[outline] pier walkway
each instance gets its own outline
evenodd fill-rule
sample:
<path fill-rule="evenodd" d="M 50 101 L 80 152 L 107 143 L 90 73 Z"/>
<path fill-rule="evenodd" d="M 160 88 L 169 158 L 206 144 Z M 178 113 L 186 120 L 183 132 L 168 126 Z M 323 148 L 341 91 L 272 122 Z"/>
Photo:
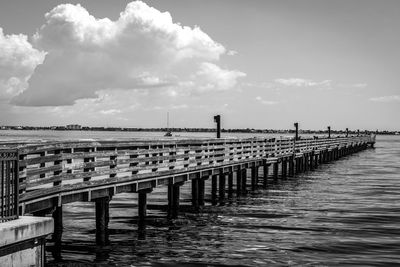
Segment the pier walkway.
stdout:
<path fill-rule="evenodd" d="M 362 136 L 305 138 L 265 139 L 258 138 L 242 139 L 185 139 L 145 140 L 141 139 L 127 140 L 70 141 L 9 144 L 2 143 L 1 155 L 15 155 L 15 163 L 6 168 L 2 167 L 4 172 L 13 172 L 12 165 L 16 170 L 14 174 L 18 175 L 19 215 L 31 214 L 36 215 L 52 214 L 55 225 L 55 232 L 62 230 L 62 205 L 78 201 L 95 201 L 96 217 L 96 240 L 99 245 L 105 243 L 109 217 L 109 202 L 114 195 L 125 192 L 138 193 L 138 214 L 141 221 L 146 215 L 147 196 L 155 187 L 168 186 L 168 217 L 173 218 L 178 216 L 181 185 L 191 182 L 193 210 L 199 210 L 205 204 L 205 179 L 212 179 L 211 194 L 211 203 L 216 204 L 228 197 L 239 196 L 259 187 L 268 188 L 268 179 L 278 179 L 315 169 L 318 165 L 332 161 L 367 148 L 376 142 L 371 135 Z"/>

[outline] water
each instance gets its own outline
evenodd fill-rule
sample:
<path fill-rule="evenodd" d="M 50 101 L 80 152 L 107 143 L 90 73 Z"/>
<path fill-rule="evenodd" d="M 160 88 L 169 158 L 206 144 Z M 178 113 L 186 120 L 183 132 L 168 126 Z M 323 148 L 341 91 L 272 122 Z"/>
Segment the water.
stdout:
<path fill-rule="evenodd" d="M 369 149 L 332 163 L 320 166 L 317 170 L 274 183 L 270 181 L 268 190 L 259 190 L 239 199 L 234 198 L 223 206 L 212 207 L 208 205 L 202 214 L 182 213 L 177 220 L 169 221 L 165 219 L 165 213 L 151 209 L 145 231 L 138 232 L 135 217 L 137 213 L 136 194 L 124 194 L 116 195 L 111 202 L 110 217 L 110 244 L 103 247 L 95 246 L 95 225 L 93 203 L 74 203 L 64 206 L 64 228 L 62 249 L 59 255 L 53 254 L 54 249 L 49 242 L 47 257 L 49 266 L 340 266 L 385 266 L 400 265 L 400 136 L 378 136 L 375 149 Z M 155 189 L 149 198 L 148 203 L 166 202 L 165 188 L 160 187 Z M 190 192 L 190 185 L 185 185 L 182 191 L 183 204 L 189 204 Z"/>

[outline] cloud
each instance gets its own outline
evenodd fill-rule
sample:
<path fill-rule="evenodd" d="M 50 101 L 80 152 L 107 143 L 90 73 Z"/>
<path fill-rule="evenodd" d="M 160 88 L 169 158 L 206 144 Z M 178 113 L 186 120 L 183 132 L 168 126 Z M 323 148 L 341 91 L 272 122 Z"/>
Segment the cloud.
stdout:
<path fill-rule="evenodd" d="M 381 102 L 385 103 L 396 102 L 400 102 L 400 95 L 390 95 L 392 96 L 388 96 L 374 97 L 373 97 L 368 100 L 375 102 Z"/>
<path fill-rule="evenodd" d="M 338 84 L 338 87 L 345 88 L 351 88 L 358 89 L 365 88 L 369 85 L 366 83 L 355 83 L 353 84 Z"/>
<path fill-rule="evenodd" d="M 113 115 L 118 114 L 122 112 L 120 109 L 111 109 L 107 110 L 101 110 L 100 113 L 104 115 Z"/>
<path fill-rule="evenodd" d="M 198 27 L 193 28 L 174 23 L 169 12 L 161 12 L 140 1 L 135 1 L 128 4 L 117 20 L 113 21 L 107 18 L 99 19 L 92 16 L 82 5 L 63 4 L 56 7 L 45 15 L 46 22 L 33 37 L 33 43 L 36 48 L 48 52 L 43 64 L 38 66 L 29 81 L 29 87 L 13 99 L 13 104 L 29 106 L 46 106 L 73 105 L 77 100 L 98 97 L 97 91 L 121 89 L 127 90 L 138 89 L 166 88 L 177 91 L 181 89 L 203 92 L 214 90 L 227 90 L 237 85 L 237 79 L 246 75 L 242 72 L 223 69 L 216 65 L 222 55 L 228 53 L 222 45 L 216 42 Z M 182 84 L 193 84 L 183 88 Z"/>
<path fill-rule="evenodd" d="M 10 99 L 28 87 L 27 82 L 37 65 L 42 63 L 44 59 L 45 53 L 33 48 L 31 44 L 27 41 L 27 36 L 22 34 L 16 35 L 5 35 L 0 27 L 0 99 Z"/>
<path fill-rule="evenodd" d="M 357 88 L 364 88 L 368 86 L 368 84 L 366 83 L 358 83 L 350 85 L 350 87 Z"/>
<path fill-rule="evenodd" d="M 285 79 L 279 78 L 281 79 L 274 79 L 275 83 L 286 86 L 295 87 L 330 87 L 332 82 L 331 80 L 325 80 L 317 82 L 310 79 L 296 78 L 291 78 Z"/>
<path fill-rule="evenodd" d="M 274 105 L 279 103 L 277 101 L 273 101 L 265 100 L 261 97 L 259 96 L 258 95 L 255 99 L 261 103 L 261 104 L 266 105 Z"/>
<path fill-rule="evenodd" d="M 229 50 L 227 53 L 228 56 L 233 56 L 238 54 L 238 52 L 234 50 Z"/>
<path fill-rule="evenodd" d="M 172 104 L 171 109 L 186 109 L 190 107 L 186 104 L 181 104 L 179 105 L 173 105 Z"/>
<path fill-rule="evenodd" d="M 208 63 L 206 62 L 201 64 L 199 70 L 193 77 L 198 82 L 196 83 L 201 85 L 197 88 L 201 91 L 206 91 L 213 90 L 221 91 L 228 90 L 233 87 L 237 84 L 237 79 L 241 77 L 245 77 L 246 75 L 245 73 L 235 70 L 229 70 L 223 69 L 212 63 Z"/>

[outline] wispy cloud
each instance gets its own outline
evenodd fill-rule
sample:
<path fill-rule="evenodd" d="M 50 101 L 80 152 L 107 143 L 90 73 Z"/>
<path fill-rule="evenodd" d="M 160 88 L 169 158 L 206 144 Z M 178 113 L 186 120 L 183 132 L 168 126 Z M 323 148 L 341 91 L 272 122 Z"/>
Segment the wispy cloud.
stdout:
<path fill-rule="evenodd" d="M 107 110 L 101 110 L 100 113 L 106 115 L 113 115 L 121 113 L 122 111 L 118 109 L 111 109 Z"/>
<path fill-rule="evenodd" d="M 369 99 L 370 101 L 377 102 L 389 103 L 390 102 L 400 102 L 400 95 L 390 95 L 392 96 L 387 96 L 373 97 Z"/>
<path fill-rule="evenodd" d="M 355 83 L 351 84 L 351 83 L 349 84 L 345 83 L 341 83 L 337 85 L 338 87 L 345 88 L 353 88 L 358 89 L 365 88 L 369 85 L 366 83 Z"/>
<path fill-rule="evenodd" d="M 265 100 L 261 97 L 259 96 L 258 95 L 255 99 L 259 102 L 264 105 L 274 105 L 279 103 L 276 101 Z"/>
<path fill-rule="evenodd" d="M 234 50 L 229 50 L 227 53 L 228 56 L 233 56 L 237 54 L 238 54 L 238 52 Z"/>
<path fill-rule="evenodd" d="M 310 80 L 312 79 L 295 78 L 291 78 L 285 79 L 281 78 L 279 79 L 275 79 L 274 82 L 281 85 L 293 87 L 330 87 L 332 82 L 331 80 L 316 81 Z"/>

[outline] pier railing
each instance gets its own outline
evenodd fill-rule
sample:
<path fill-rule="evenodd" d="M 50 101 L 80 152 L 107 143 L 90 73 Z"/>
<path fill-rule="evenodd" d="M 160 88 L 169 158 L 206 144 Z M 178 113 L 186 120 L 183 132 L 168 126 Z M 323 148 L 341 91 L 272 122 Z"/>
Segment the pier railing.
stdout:
<path fill-rule="evenodd" d="M 5 164 L 18 164 L 20 201 L 24 202 L 65 192 L 84 190 L 101 186 L 148 179 L 152 177 L 174 175 L 193 172 L 209 168 L 220 168 L 253 161 L 257 159 L 273 158 L 313 151 L 331 149 L 371 142 L 371 136 L 354 136 L 350 137 L 322 138 L 313 138 L 296 140 L 292 138 L 268 139 L 253 138 L 249 139 L 199 139 L 193 140 L 181 139 L 149 140 L 87 141 L 44 142 L 36 144 L 21 144 L 18 149 L 19 161 Z M 15 193 L 8 209 L 13 211 L 10 216 L 15 213 Z M 1 175 L 8 181 L 16 181 L 14 174 Z M 2 167 L 4 173 L 10 173 L 6 167 Z"/>
<path fill-rule="evenodd" d="M 0 223 L 18 218 L 19 195 L 18 172 L 18 154 L 17 150 L 0 150 Z"/>

